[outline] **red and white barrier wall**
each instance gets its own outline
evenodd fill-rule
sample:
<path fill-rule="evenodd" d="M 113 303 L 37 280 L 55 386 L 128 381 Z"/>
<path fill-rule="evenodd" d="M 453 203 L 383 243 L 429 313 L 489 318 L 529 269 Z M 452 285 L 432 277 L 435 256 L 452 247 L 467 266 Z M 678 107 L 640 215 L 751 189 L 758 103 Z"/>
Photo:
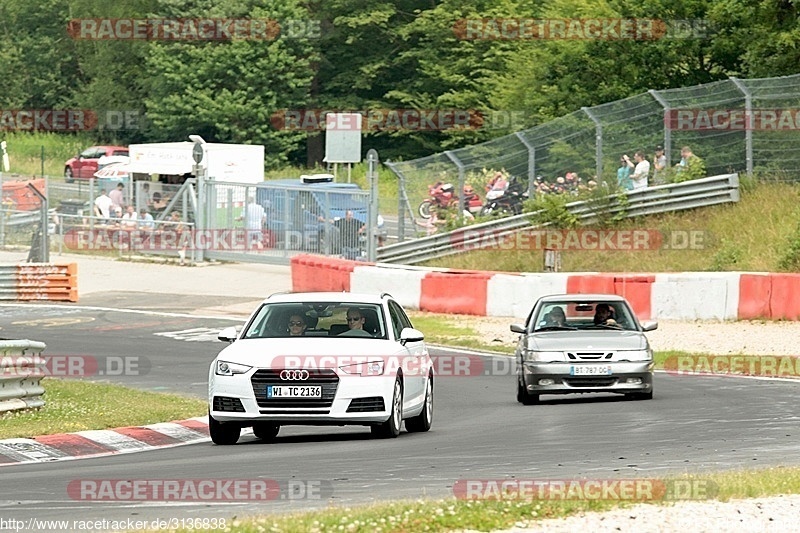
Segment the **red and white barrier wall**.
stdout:
<path fill-rule="evenodd" d="M 325 291 L 344 291 L 374 293 L 388 292 L 405 307 L 432 312 L 525 318 L 538 297 L 549 294 L 608 293 L 624 296 L 631 304 L 640 319 L 725 320 L 769 319 L 800 320 L 800 274 L 749 273 L 739 272 L 696 272 L 652 274 L 578 273 L 527 273 L 517 274 L 483 271 L 464 271 L 357 262 L 311 255 L 299 255 L 291 259 L 294 292 Z"/>

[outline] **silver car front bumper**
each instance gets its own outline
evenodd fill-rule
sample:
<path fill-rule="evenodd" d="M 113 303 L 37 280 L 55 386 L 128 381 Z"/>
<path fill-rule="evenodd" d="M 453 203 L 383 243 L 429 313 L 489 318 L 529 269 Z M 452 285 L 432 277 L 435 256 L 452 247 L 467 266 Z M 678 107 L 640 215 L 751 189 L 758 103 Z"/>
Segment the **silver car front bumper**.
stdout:
<path fill-rule="evenodd" d="M 644 361 L 640 362 L 608 362 L 591 364 L 566 362 L 551 363 L 525 362 L 522 366 L 522 376 L 526 390 L 533 394 L 566 394 L 596 392 L 629 393 L 646 393 L 653 390 L 653 361 Z M 610 373 L 582 374 L 580 369 L 590 367 L 610 367 Z M 550 384 L 541 384 L 540 380 L 552 380 Z"/>

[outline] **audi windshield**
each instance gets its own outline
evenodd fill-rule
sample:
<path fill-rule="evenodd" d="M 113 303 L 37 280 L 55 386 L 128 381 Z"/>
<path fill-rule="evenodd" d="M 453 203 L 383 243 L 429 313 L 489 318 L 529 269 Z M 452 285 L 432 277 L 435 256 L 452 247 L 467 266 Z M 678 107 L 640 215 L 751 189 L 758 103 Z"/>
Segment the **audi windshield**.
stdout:
<path fill-rule="evenodd" d="M 325 302 L 304 302 L 300 303 L 267 303 L 261 306 L 247 326 L 242 339 L 269 338 L 316 337 L 338 337 L 388 339 L 382 307 L 378 304 Z"/>

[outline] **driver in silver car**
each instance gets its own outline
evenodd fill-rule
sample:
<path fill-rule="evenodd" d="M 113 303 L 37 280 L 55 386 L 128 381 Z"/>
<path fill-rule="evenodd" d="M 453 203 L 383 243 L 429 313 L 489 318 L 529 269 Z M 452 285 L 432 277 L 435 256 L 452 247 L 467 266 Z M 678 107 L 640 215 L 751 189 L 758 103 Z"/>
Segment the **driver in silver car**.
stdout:
<path fill-rule="evenodd" d="M 618 326 L 618 324 L 614 318 L 613 319 L 614 314 L 612 308 L 606 303 L 601 303 L 596 305 L 595 311 L 595 315 L 593 321 L 595 325 L 601 325 Z"/>

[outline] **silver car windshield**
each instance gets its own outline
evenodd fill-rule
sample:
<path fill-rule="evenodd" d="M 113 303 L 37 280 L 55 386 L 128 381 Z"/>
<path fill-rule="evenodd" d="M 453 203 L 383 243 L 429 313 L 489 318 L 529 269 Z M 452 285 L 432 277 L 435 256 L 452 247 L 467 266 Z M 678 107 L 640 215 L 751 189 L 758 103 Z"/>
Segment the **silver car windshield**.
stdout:
<path fill-rule="evenodd" d="M 623 301 L 575 301 L 565 300 L 544 303 L 533 318 L 533 331 L 580 330 L 624 330 L 637 331 L 636 322 L 630 309 Z"/>
<path fill-rule="evenodd" d="M 303 302 L 301 303 L 267 303 L 262 306 L 248 325 L 242 339 L 261 338 L 332 337 L 388 339 L 382 306 L 375 304 L 324 302 Z"/>

